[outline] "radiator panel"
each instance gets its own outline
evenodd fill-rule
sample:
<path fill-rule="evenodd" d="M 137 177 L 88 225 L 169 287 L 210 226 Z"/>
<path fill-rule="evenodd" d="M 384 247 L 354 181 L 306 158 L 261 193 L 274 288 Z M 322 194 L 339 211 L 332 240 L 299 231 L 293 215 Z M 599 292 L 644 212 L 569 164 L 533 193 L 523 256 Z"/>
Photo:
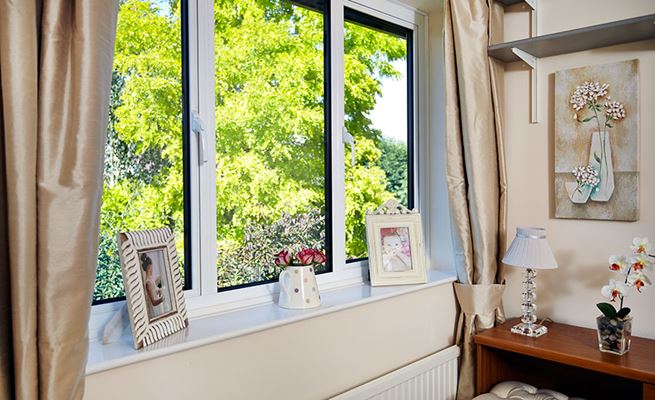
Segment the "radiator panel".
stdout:
<path fill-rule="evenodd" d="M 353 389 L 333 398 L 333 400 L 449 400 L 455 399 L 457 388 L 457 374 L 459 350 L 457 346 L 453 346 L 429 356 Z"/>

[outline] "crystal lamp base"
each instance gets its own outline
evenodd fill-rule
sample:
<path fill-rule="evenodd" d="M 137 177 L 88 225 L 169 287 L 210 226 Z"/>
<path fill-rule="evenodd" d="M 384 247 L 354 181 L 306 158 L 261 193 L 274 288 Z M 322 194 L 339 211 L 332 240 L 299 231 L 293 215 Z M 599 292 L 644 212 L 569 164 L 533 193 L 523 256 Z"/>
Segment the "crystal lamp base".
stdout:
<path fill-rule="evenodd" d="M 536 275 L 535 269 L 527 268 L 525 272 L 523 291 L 522 296 L 523 297 L 522 306 L 524 313 L 521 319 L 521 323 L 516 325 L 511 328 L 511 332 L 531 337 L 539 337 L 547 333 L 548 329 L 544 326 L 536 323 L 537 319 L 535 312 L 537 307 L 534 303 L 536 296 L 535 292 L 536 286 L 534 282 Z"/>
<path fill-rule="evenodd" d="M 539 324 L 533 323 L 529 324 L 524 322 L 515 325 L 511 328 L 511 332 L 514 333 L 523 335 L 531 337 L 539 337 L 547 333 L 548 331 L 547 327 Z"/>

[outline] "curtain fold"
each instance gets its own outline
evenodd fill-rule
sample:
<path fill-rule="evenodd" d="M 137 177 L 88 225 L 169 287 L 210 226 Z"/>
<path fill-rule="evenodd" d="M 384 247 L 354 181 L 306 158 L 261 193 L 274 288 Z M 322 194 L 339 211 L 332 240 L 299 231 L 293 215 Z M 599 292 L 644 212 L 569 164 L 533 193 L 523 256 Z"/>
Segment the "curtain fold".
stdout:
<path fill-rule="evenodd" d="M 503 65 L 487 57 L 487 47 L 493 41 L 502 40 L 503 7 L 495 2 L 484 0 L 444 0 L 445 24 L 446 146 L 446 173 L 452 222 L 455 262 L 459 283 L 455 285 L 460 312 L 457 330 L 457 344 L 461 346 L 462 353 L 460 364 L 458 399 L 472 399 L 474 392 L 475 352 L 473 337 L 477 332 L 494 326 L 495 322 L 504 320 L 502 301 L 503 282 L 498 261 L 499 250 L 504 250 L 506 210 L 506 181 L 502 134 L 502 113 Z"/>
<path fill-rule="evenodd" d="M 87 330 L 96 266 L 104 149 L 115 35 L 118 0 L 24 0 L 0 2 L 0 260 L 0 327 L 0 398 L 33 399 L 78 399 L 83 397 L 86 358 L 88 343 Z"/>

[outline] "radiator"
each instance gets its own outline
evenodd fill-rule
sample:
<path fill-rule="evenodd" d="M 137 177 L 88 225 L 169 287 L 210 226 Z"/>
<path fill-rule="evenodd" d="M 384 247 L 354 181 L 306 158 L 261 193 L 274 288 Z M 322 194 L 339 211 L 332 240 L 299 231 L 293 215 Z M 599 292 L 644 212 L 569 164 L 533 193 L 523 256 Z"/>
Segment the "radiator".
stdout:
<path fill-rule="evenodd" d="M 332 400 L 362 400 L 366 399 L 385 400 L 448 400 L 455 399 L 457 387 L 457 375 L 459 350 L 458 346 L 453 346 L 394 371 L 333 398 Z"/>

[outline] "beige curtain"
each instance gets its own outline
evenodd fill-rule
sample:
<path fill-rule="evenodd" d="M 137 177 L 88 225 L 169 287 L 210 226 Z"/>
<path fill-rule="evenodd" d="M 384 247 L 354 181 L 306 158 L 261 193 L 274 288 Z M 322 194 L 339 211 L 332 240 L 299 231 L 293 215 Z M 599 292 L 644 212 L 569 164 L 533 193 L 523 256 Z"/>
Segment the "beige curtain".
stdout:
<path fill-rule="evenodd" d="M 504 320 L 501 301 L 503 286 L 498 267 L 499 249 L 504 249 L 505 231 L 505 193 L 506 183 L 501 126 L 501 104 L 503 84 L 503 66 L 487 57 L 487 46 L 492 42 L 502 41 L 503 7 L 490 0 L 446 0 L 444 5 L 445 21 L 446 145 L 446 166 L 458 280 L 455 286 L 460 312 L 457 330 L 457 342 L 462 350 L 459 379 L 458 399 L 472 399 L 474 392 L 475 352 L 473 337 L 477 332 L 494 326 L 495 322 Z"/>
<path fill-rule="evenodd" d="M 87 344 L 87 327 L 95 274 L 104 146 L 107 121 L 118 0 L 0 0 L 0 399 L 79 399 L 83 397 Z"/>

